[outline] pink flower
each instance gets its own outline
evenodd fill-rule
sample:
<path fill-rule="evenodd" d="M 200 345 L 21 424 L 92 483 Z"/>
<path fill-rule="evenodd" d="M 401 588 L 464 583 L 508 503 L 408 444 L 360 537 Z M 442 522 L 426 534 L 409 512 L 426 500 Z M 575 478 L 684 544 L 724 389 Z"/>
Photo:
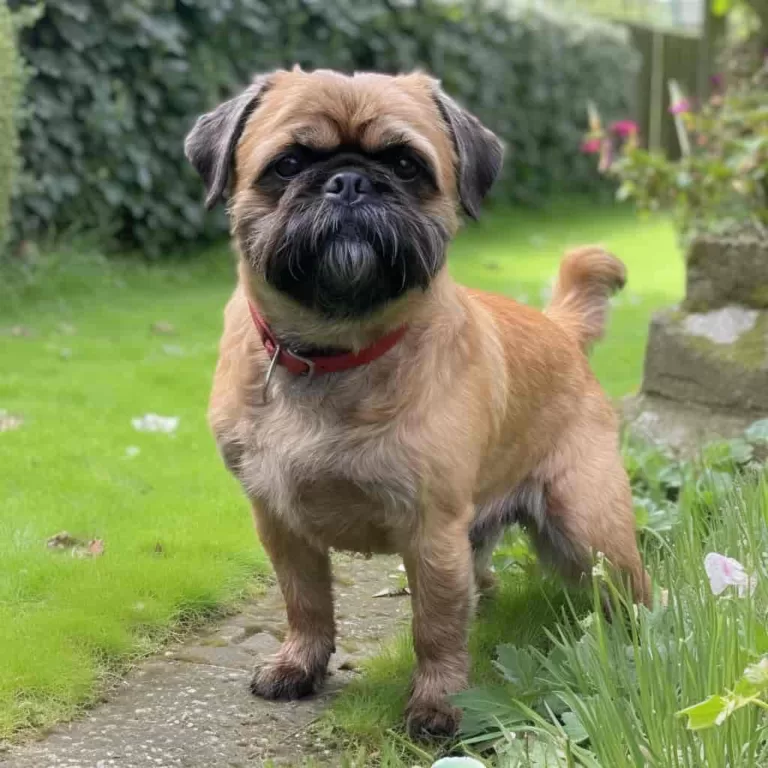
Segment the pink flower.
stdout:
<path fill-rule="evenodd" d="M 752 594 L 756 586 L 756 581 L 755 577 L 746 573 L 743 565 L 736 560 L 718 553 L 711 552 L 707 554 L 704 560 L 704 565 L 713 594 L 720 595 L 730 586 L 736 587 L 739 597 L 744 597 L 747 593 Z"/>
<path fill-rule="evenodd" d="M 621 120 L 613 123 L 610 130 L 614 134 L 622 138 L 634 136 L 638 133 L 638 127 L 637 123 L 631 120 Z"/>
<path fill-rule="evenodd" d="M 671 105 L 668 110 L 671 114 L 676 115 L 683 114 L 691 111 L 691 105 L 688 99 L 683 99 Z"/>
<path fill-rule="evenodd" d="M 581 152 L 588 154 L 598 154 L 601 149 L 601 140 L 597 137 L 589 138 L 583 141 L 581 147 Z"/>

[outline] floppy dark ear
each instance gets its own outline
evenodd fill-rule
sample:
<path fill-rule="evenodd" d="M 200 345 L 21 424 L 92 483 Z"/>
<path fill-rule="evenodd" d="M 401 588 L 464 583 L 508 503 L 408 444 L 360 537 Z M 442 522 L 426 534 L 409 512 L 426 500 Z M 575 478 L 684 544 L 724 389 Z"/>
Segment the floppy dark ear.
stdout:
<path fill-rule="evenodd" d="M 439 87 L 436 94 L 437 104 L 451 134 L 458 159 L 458 185 L 460 201 L 467 214 L 473 218 L 478 218 L 482 201 L 490 190 L 501 170 L 503 159 L 503 145 L 497 136 L 489 130 L 474 116 L 461 107 Z"/>
<path fill-rule="evenodd" d="M 223 103 L 214 110 L 199 117 L 185 140 L 184 147 L 186 157 L 203 179 L 207 192 L 205 204 L 207 209 L 213 208 L 227 193 L 233 173 L 234 152 L 247 120 L 257 106 L 261 96 L 268 85 L 268 77 L 260 76 L 243 92 L 230 100 Z"/>

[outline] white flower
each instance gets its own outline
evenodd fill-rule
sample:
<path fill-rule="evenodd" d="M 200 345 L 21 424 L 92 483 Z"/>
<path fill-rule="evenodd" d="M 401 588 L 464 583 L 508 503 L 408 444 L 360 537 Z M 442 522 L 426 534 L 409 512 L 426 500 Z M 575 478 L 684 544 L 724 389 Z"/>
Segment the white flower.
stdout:
<path fill-rule="evenodd" d="M 752 594 L 756 586 L 756 578 L 746 573 L 743 565 L 736 560 L 718 553 L 711 552 L 707 554 L 704 560 L 704 565 L 713 594 L 720 595 L 730 586 L 736 587 L 739 596 L 744 597 L 747 593 Z"/>
<path fill-rule="evenodd" d="M 150 413 L 140 417 L 132 419 L 132 424 L 135 430 L 143 432 L 160 432 L 168 434 L 176 432 L 179 422 L 179 417 L 165 417 Z"/>
<path fill-rule="evenodd" d="M 596 554 L 595 563 L 592 569 L 592 576 L 597 579 L 606 580 L 608 575 L 606 565 L 608 561 L 604 553 L 598 551 Z"/>

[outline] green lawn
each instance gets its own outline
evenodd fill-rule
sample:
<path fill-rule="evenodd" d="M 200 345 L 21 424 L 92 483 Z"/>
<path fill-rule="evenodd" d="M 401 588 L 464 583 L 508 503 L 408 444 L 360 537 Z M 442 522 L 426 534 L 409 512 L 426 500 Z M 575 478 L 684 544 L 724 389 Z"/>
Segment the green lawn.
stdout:
<path fill-rule="evenodd" d="M 223 246 L 196 257 L 155 266 L 105 260 L 72 251 L 43 259 L 44 265 L 25 276 L 11 275 L 0 287 L 0 410 L 24 418 L 22 428 L 0 432 L 0 738 L 72 715 L 132 659 L 155 648 L 178 627 L 202 619 L 257 587 L 269 568 L 253 534 L 247 504 L 219 461 L 205 422 L 205 410 L 224 304 L 233 282 L 232 260 Z M 595 354 L 594 366 L 609 393 L 619 397 L 638 386 L 648 319 L 652 310 L 681 296 L 683 271 L 671 227 L 664 221 L 642 221 L 626 210 L 577 204 L 558 205 L 541 212 L 497 210 L 466 230 L 452 251 L 452 269 L 458 280 L 538 304 L 565 246 L 602 242 L 628 263 L 630 279 L 614 313 L 608 337 Z M 83 540 L 104 539 L 105 553 L 99 558 L 78 558 L 46 548 L 47 539 L 63 530 Z M 130 420 L 149 412 L 181 418 L 174 435 L 138 433 Z M 173 335 L 154 333 L 151 326 L 159 322 L 172 325 Z M 510 586 L 510 611 L 523 598 Z"/>

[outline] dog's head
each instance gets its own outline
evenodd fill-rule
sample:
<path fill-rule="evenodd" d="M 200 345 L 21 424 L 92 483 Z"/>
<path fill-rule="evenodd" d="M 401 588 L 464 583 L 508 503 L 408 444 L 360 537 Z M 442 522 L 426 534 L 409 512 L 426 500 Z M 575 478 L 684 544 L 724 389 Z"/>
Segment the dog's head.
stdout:
<path fill-rule="evenodd" d="M 258 77 L 243 93 L 199 118 L 185 143 L 186 155 L 206 183 L 208 208 L 228 197 L 233 231 L 251 276 L 313 311 L 334 319 L 362 318 L 410 291 L 425 289 L 444 264 L 446 245 L 456 228 L 458 204 L 473 218 L 501 168 L 502 148 L 498 139 L 444 93 L 433 79 L 421 74 L 394 77 L 375 74 L 343 75 L 328 71 L 304 72 L 296 69 Z"/>

